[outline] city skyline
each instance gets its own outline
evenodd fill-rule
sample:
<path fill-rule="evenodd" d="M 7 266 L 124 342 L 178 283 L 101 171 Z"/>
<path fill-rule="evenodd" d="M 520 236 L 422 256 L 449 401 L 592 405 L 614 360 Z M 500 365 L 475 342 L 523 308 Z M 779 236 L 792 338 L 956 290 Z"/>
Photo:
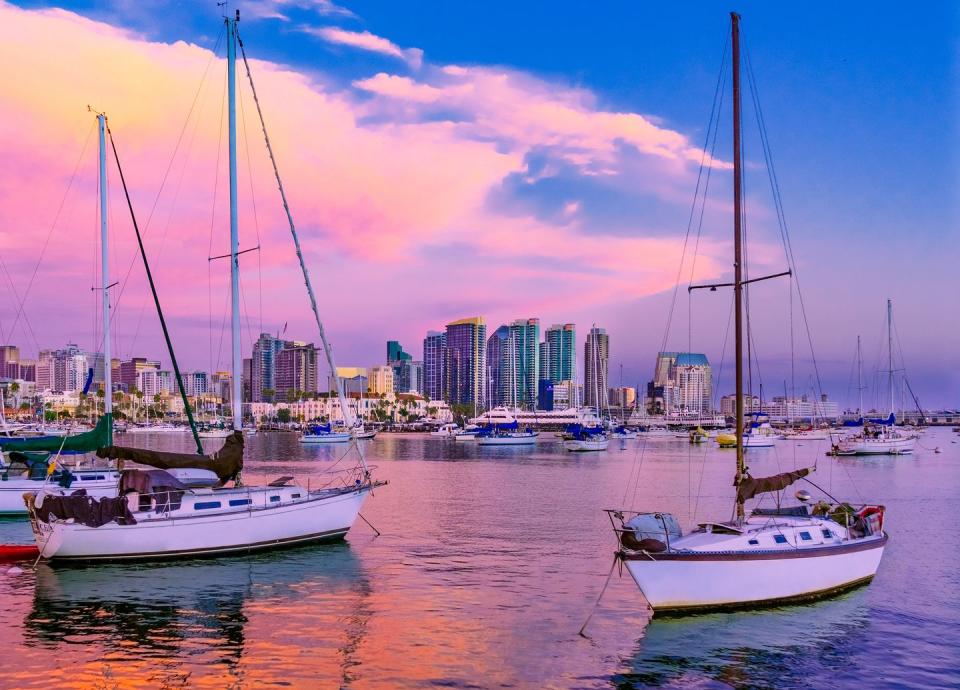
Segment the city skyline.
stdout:
<path fill-rule="evenodd" d="M 664 336 L 708 103 L 723 40 L 721 11 L 715 26 L 705 14 L 685 25 L 693 41 L 676 39 L 682 8 L 649 10 L 667 33 L 644 47 L 620 34 L 590 37 L 591 56 L 571 55 L 549 69 L 519 41 L 495 55 L 481 43 L 497 22 L 496 13 L 474 26 L 476 39 L 457 29 L 442 37 L 389 9 L 366 8 L 351 18 L 324 16 L 281 2 L 290 26 L 241 4 L 245 39 L 264 48 L 260 85 L 288 110 L 267 111 L 311 267 L 326 278 L 319 287 L 320 309 L 340 361 L 379 363 L 385 337 L 418 344 L 426 331 L 469 314 L 482 314 L 491 326 L 535 313 L 542 323 L 602 323 L 618 344 L 609 367 L 635 386 L 648 380 L 651 358 L 662 349 L 703 351 L 725 377 L 731 369 L 729 348 L 723 352 L 728 297 L 680 298 L 671 331 Z M 882 363 L 884 299 L 891 296 L 909 378 L 925 408 L 960 405 L 960 333 L 940 312 L 960 297 L 949 268 L 956 262 L 949 183 L 954 178 L 952 154 L 931 144 L 946 137 L 931 116 L 948 98 L 929 35 L 951 30 L 953 10 L 928 13 L 908 28 L 906 37 L 882 10 L 862 33 L 860 12 L 840 8 L 828 28 L 796 11 L 746 3 L 748 43 L 761 86 L 795 245 L 818 364 L 814 373 L 802 324 L 795 320 L 797 389 L 815 379 L 845 406 L 851 406 L 855 338 L 863 334 L 867 379 Z M 212 202 L 219 88 L 203 89 L 188 162 L 180 152 L 152 220 L 148 219 L 193 96 L 215 43 L 216 10 L 182 9 L 163 17 L 116 4 L 61 3 L 79 15 L 29 2 L 0 5 L 3 57 L 12 75 L 4 103 L 18 127 L 0 133 L 11 163 L 2 170 L 8 297 L 0 313 L 0 337 L 28 351 L 72 342 L 86 350 L 97 350 L 91 276 L 94 162 L 91 147 L 80 157 L 90 123 L 86 103 L 107 111 L 121 150 L 129 159 L 134 196 L 179 354 L 186 369 L 225 370 L 221 341 L 222 301 L 226 264 L 213 261 L 211 283 L 206 286 L 208 237 L 213 219 L 212 255 L 222 253 L 225 208 Z M 250 197 L 241 198 L 243 245 L 263 247 L 242 261 L 247 335 L 289 327 L 308 343 L 317 339 L 266 168 L 254 160 L 253 180 L 241 169 L 241 188 L 255 188 L 259 221 L 254 221 Z M 114 270 L 123 291 L 115 317 L 116 356 L 165 356 L 114 182 L 113 208 Z M 760 365 L 773 391 L 791 377 L 786 288 L 757 288 L 753 303 Z M 729 264 L 723 188 L 716 214 L 709 210 L 696 278 L 723 278 Z M 772 269 L 782 269 L 760 176 L 753 177 L 751 207 L 758 212 L 753 259 Z M 360 47 L 296 30 L 313 24 L 385 40 Z M 890 57 L 880 48 L 895 26 L 898 39 L 919 43 L 916 58 Z M 804 47 L 790 43 L 790 54 L 810 73 L 772 56 L 784 48 L 786 30 L 812 37 Z M 915 98 L 894 102 L 877 95 L 904 77 L 912 79 Z M 54 39 L 70 60 L 45 60 L 35 36 Z M 41 252 L 45 252 L 22 312 L 17 298 L 26 291 Z M 289 38 L 284 47 L 257 39 L 280 30 Z M 331 132 L 329 139 L 294 139 L 307 129 Z M 825 85 L 813 75 L 828 61 L 835 69 Z M 172 204 L 177 179 L 194 191 Z M 932 125 L 922 134 L 907 124 L 917 117 Z M 69 195 L 63 195 L 75 164 L 79 174 Z M 442 173 L 452 164 L 463 172 L 458 181 Z M 758 150 L 747 148 L 748 164 L 762 163 Z M 531 112 L 557 113 L 558 118 L 520 118 Z M 44 94 L 31 87 L 36 81 L 54 85 Z M 835 52 L 853 39 L 859 52 Z M 52 274 L 79 287 L 64 291 Z M 714 171 L 724 185 L 723 154 Z M 256 129 L 249 126 L 250 150 L 256 150 Z M 875 153 L 871 141 L 894 141 Z M 441 114 L 455 126 L 437 127 Z M 317 180 L 338 181 L 327 190 Z"/>

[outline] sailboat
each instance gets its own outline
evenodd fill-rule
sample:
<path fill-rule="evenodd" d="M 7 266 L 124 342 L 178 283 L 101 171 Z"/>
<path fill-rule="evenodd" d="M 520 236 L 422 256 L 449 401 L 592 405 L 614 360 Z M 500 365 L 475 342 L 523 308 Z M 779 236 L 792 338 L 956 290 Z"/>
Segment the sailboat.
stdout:
<path fill-rule="evenodd" d="M 591 426 L 583 424 L 575 424 L 567 427 L 563 446 L 567 451 L 576 452 L 604 451 L 609 447 L 609 437 L 605 427 L 602 422 L 599 426 Z M 594 393 L 597 404 L 597 417 L 603 419 L 603 406 L 601 402 L 604 398 L 600 383 L 607 380 L 600 355 L 598 338 L 594 337 L 593 342 L 594 367 L 601 373 L 596 378 L 596 387 Z M 621 438 L 629 438 L 625 429 L 623 428 Z M 610 423 L 609 405 L 605 422 Z"/>
<path fill-rule="evenodd" d="M 240 553 L 297 544 L 340 539 L 349 531 L 368 495 L 383 482 L 374 481 L 361 453 L 358 466 L 330 478 L 323 487 L 302 486 L 283 476 L 265 486 L 244 486 L 239 480 L 243 464 L 242 410 L 236 129 L 236 48 L 241 44 L 237 32 L 239 10 L 234 17 L 226 16 L 229 140 L 232 380 L 231 400 L 233 433 L 216 454 L 203 455 L 165 323 L 133 211 L 126 194 L 146 271 L 199 453 L 194 455 L 115 447 L 103 448 L 99 454 L 144 464 L 157 470 L 124 469 L 118 496 L 101 499 L 93 511 L 86 511 L 70 496 L 53 503 L 31 499 L 29 507 L 33 532 L 42 557 L 54 560 L 137 560 Z M 329 350 L 316 307 L 312 286 L 281 183 L 280 191 L 322 341 Z M 127 190 L 115 145 L 113 148 L 125 194 Z M 279 183 L 279 176 L 264 126 L 266 144 Z M 202 480 L 204 472 L 210 477 L 205 486 Z M 252 90 L 253 83 L 244 55 Z"/>
<path fill-rule="evenodd" d="M 24 493 L 31 493 L 41 496 L 65 496 L 83 488 L 87 496 L 96 498 L 116 495 L 120 474 L 115 467 L 96 466 L 87 462 L 81 464 L 80 453 L 93 453 L 97 448 L 112 444 L 112 383 L 110 361 L 110 342 L 108 210 L 106 206 L 106 172 L 104 140 L 105 116 L 98 113 L 100 153 L 99 167 L 101 266 L 103 317 L 103 337 L 105 409 L 94 430 L 74 435 L 64 434 L 16 437 L 7 435 L 0 438 L 0 448 L 3 452 L 0 462 L 0 515 L 14 515 L 27 516 L 28 508 L 24 500 Z M 66 457 L 74 457 L 74 463 L 68 463 Z"/>
<path fill-rule="evenodd" d="M 512 332 L 510 338 L 512 350 L 512 356 L 513 366 L 511 367 L 513 376 L 512 389 L 513 406 L 511 420 L 501 423 L 491 423 L 479 430 L 475 436 L 477 444 L 481 446 L 528 446 L 535 445 L 538 433 L 528 428 L 521 431 L 516 416 L 518 411 L 517 402 L 518 379 L 517 372 L 516 335 Z"/>
<path fill-rule="evenodd" d="M 916 437 L 896 428 L 896 420 L 894 408 L 894 373 L 892 319 L 892 301 L 888 299 L 887 304 L 889 411 L 889 416 L 885 419 L 873 419 L 864 421 L 862 433 L 841 439 L 834 444 L 832 453 L 838 455 L 896 455 L 913 453 Z"/>
<path fill-rule="evenodd" d="M 779 492 L 807 476 L 811 467 L 755 479 L 746 468 L 744 443 L 736 444 L 735 509 L 733 520 L 704 521 L 685 535 L 674 516 L 661 512 L 607 511 L 620 546 L 618 555 L 656 614 L 735 609 L 802 601 L 830 595 L 871 581 L 877 570 L 888 538 L 883 529 L 884 506 L 863 506 L 858 510 L 846 504 L 833 508 L 822 502 L 810 509 L 811 494 L 804 490 L 797 491 L 798 506 L 781 506 L 779 499 L 774 508 L 745 510 L 746 502 L 765 493 Z M 744 438 L 744 288 L 748 281 L 744 277 L 740 88 L 740 16 L 731 12 L 733 98 L 734 230 L 733 283 L 699 286 L 703 288 L 733 287 L 736 354 L 736 430 L 738 438 Z M 783 274 L 749 280 L 766 280 Z"/>

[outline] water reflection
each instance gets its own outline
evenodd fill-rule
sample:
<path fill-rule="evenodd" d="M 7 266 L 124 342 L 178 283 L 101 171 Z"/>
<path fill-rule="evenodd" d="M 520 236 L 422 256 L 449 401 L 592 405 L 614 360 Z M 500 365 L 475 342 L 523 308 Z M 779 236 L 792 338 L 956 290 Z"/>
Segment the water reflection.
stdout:
<path fill-rule="evenodd" d="M 311 645 L 331 650 L 325 663 L 311 669 L 311 677 L 348 682 L 371 614 L 367 602 L 372 590 L 361 564 L 346 543 L 317 548 L 313 547 L 243 557 L 143 565 L 115 564 L 68 567 L 38 566 L 33 601 L 23 621 L 24 645 L 59 650 L 81 646 L 111 662 L 139 667 L 162 662 L 164 683 L 187 678 L 215 678 L 225 684 L 241 677 L 257 677 L 262 669 L 247 659 L 255 649 L 304 648 L 293 627 L 298 619 L 298 609 L 310 608 L 311 627 L 335 622 L 328 636 L 314 628 L 308 631 Z M 295 664 L 297 655 L 285 654 L 275 661 L 281 665 Z M 94 666 L 77 670 L 81 674 L 98 675 L 102 670 Z"/>
<path fill-rule="evenodd" d="M 857 640 L 862 640 L 870 624 L 864 590 L 857 590 L 839 598 L 803 606 L 779 608 L 733 614 L 726 613 L 676 618 L 653 619 L 638 644 L 635 656 L 626 662 L 627 670 L 612 677 L 612 686 L 622 689 L 670 685 L 707 687 L 716 686 L 749 687 L 823 686 L 832 685 L 830 673 L 848 671 L 853 657 L 860 652 Z"/>

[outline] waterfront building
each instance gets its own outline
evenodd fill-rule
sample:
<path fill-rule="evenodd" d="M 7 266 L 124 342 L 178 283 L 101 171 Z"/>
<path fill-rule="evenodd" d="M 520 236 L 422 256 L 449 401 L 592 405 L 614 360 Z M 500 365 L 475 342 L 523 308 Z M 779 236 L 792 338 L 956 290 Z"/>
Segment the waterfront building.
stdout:
<path fill-rule="evenodd" d="M 265 391 L 276 391 L 276 380 L 277 358 L 285 346 L 286 342 L 267 333 L 261 333 L 252 350 L 251 375 L 251 395 L 254 402 L 265 400 Z"/>
<path fill-rule="evenodd" d="M 825 393 L 819 399 L 806 396 L 797 397 L 775 396 L 771 401 L 763 402 L 756 396 L 748 396 L 745 400 L 745 414 L 759 412 L 768 417 L 771 421 L 794 422 L 813 422 L 817 420 L 835 420 L 841 417 L 841 413 L 838 403 L 830 400 Z M 735 417 L 735 395 L 726 395 L 721 398 L 720 405 L 722 414 L 727 417 Z"/>
<path fill-rule="evenodd" d="M 575 324 L 567 324 L 554 324 L 547 329 L 544 334 L 544 341 L 541 345 L 541 367 L 540 378 L 555 382 L 573 380 L 575 376 L 576 342 L 576 335 Z"/>
<path fill-rule="evenodd" d="M 657 355 L 653 383 L 648 388 L 648 399 L 652 390 L 654 401 L 658 396 L 662 403 L 662 410 L 667 414 L 681 413 L 690 414 L 710 414 L 712 410 L 712 369 L 706 356 L 701 353 L 669 352 L 661 352 Z M 657 407 L 655 401 L 652 407 Z"/>
<path fill-rule="evenodd" d="M 421 395 L 424 393 L 424 362 L 410 359 L 397 361 L 393 367 L 394 379 L 394 391 L 398 393 L 405 393 Z"/>
<path fill-rule="evenodd" d="M 446 391 L 444 373 L 446 354 L 446 332 L 429 331 L 424 339 L 423 350 L 423 392 L 430 400 L 440 400 L 444 398 Z"/>
<path fill-rule="evenodd" d="M 723 396 L 720 398 L 720 413 L 725 417 L 732 418 L 736 416 L 736 396 L 732 394 Z M 760 411 L 760 400 L 758 396 L 744 395 L 744 413 L 747 414 Z"/>
<path fill-rule="evenodd" d="M 369 387 L 367 369 L 362 367 L 337 367 L 337 376 L 343 384 L 343 390 L 346 395 L 352 394 L 365 395 Z M 337 381 L 332 375 L 328 381 L 328 389 L 330 396 L 336 397 L 338 389 Z"/>
<path fill-rule="evenodd" d="M 446 326 L 446 345 L 444 370 L 445 384 L 445 398 L 449 404 L 469 404 L 481 406 L 485 403 L 486 369 L 486 326 L 482 317 L 471 317 L 452 322 Z"/>
<path fill-rule="evenodd" d="M 231 402 L 232 390 L 232 374 L 228 371 L 218 371 L 211 374 L 211 390 L 219 399 L 221 403 L 228 404 Z"/>
<path fill-rule="evenodd" d="M 584 399 L 585 405 L 598 409 L 604 401 L 601 397 L 608 390 L 609 346 L 609 337 L 605 329 L 594 326 L 590 330 L 586 339 L 584 353 Z"/>
<path fill-rule="evenodd" d="M 507 338 L 502 344 L 500 355 L 499 378 L 499 404 L 508 406 L 533 407 L 537 399 L 539 375 L 538 349 L 539 343 L 539 318 L 518 319 L 509 324 Z"/>
<path fill-rule="evenodd" d="M 21 378 L 20 373 L 20 355 L 18 346 L 12 345 L 0 345 L 0 378 L 17 379 Z"/>
<path fill-rule="evenodd" d="M 160 392 L 159 376 L 160 370 L 151 368 L 145 368 L 136 372 L 136 377 L 134 385 L 146 398 L 151 399 Z"/>
<path fill-rule="evenodd" d="M 207 372 L 200 371 L 186 372 L 182 374 L 186 395 L 192 397 L 199 397 L 207 394 L 209 390 L 209 378 Z"/>
<path fill-rule="evenodd" d="M 275 385 L 275 400 L 287 400 L 300 393 L 315 393 L 318 388 L 318 375 L 317 350 L 313 343 L 294 342 L 285 342 L 281 350 L 277 353 L 276 360 Z"/>
<path fill-rule="evenodd" d="M 505 325 L 500 325 L 487 340 L 486 349 L 487 375 L 487 386 L 486 397 L 487 405 L 491 407 L 509 404 L 503 400 L 501 388 L 501 370 L 502 358 L 506 349 L 506 345 L 511 329 Z"/>
<path fill-rule="evenodd" d="M 394 368 L 390 366 L 376 366 L 369 369 L 368 382 L 368 392 L 372 395 L 383 395 L 395 393 Z"/>
<path fill-rule="evenodd" d="M 134 357 L 128 360 L 120 362 L 118 381 L 123 391 L 128 391 L 133 388 L 140 388 L 137 384 L 138 375 L 145 370 L 160 370 L 160 362 L 148 360 L 142 357 Z"/>
<path fill-rule="evenodd" d="M 241 382 L 241 393 L 244 402 L 250 402 L 252 399 L 252 358 L 243 358 L 242 363 L 243 368 Z"/>
<path fill-rule="evenodd" d="M 631 409 L 636 405 L 637 395 L 636 389 L 632 387 L 617 387 L 609 389 L 609 405 L 613 407 L 618 407 L 622 409 Z"/>

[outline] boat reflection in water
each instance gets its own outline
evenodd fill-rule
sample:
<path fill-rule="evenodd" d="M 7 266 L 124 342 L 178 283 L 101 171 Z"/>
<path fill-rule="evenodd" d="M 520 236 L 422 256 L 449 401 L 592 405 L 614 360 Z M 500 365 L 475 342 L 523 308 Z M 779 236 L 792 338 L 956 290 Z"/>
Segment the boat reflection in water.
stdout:
<path fill-rule="evenodd" d="M 79 656 L 90 660 L 50 671 L 46 681 L 52 687 L 67 685 L 99 686 L 111 675 L 111 664 L 123 669 L 124 677 L 147 679 L 162 686 L 186 682 L 221 687 L 283 676 L 294 682 L 309 682 L 324 686 L 338 686 L 351 682 L 351 669 L 357 665 L 356 650 L 363 638 L 370 615 L 370 585 L 362 566 L 346 542 L 321 548 L 303 547 L 288 551 L 212 560 L 196 560 L 143 565 L 119 564 L 52 568 L 42 563 L 37 569 L 33 605 L 24 620 L 24 643 L 54 649 L 69 645 L 75 660 L 77 645 L 90 648 Z M 310 650 L 310 664 L 302 664 L 304 650 Z"/>
<path fill-rule="evenodd" d="M 645 630 L 634 657 L 626 661 L 626 669 L 610 679 L 615 688 L 638 688 L 659 686 L 688 687 L 841 687 L 845 672 L 853 679 L 857 671 L 849 661 L 863 652 L 859 647 L 870 623 L 865 590 L 857 590 L 837 598 L 801 607 L 774 608 L 740 613 L 718 613 L 682 618 L 653 618 Z"/>

